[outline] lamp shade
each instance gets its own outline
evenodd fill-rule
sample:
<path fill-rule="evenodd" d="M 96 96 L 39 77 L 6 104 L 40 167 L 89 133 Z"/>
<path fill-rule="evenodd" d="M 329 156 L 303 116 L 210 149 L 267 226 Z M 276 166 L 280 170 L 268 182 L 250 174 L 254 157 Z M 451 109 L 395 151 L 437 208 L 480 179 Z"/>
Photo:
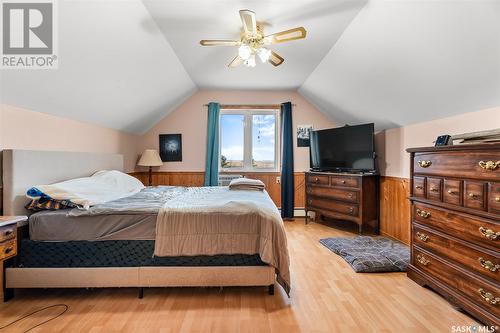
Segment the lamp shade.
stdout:
<path fill-rule="evenodd" d="M 143 153 L 138 163 L 139 166 L 162 166 L 163 162 L 160 157 L 157 150 L 151 149 L 146 149 Z"/>

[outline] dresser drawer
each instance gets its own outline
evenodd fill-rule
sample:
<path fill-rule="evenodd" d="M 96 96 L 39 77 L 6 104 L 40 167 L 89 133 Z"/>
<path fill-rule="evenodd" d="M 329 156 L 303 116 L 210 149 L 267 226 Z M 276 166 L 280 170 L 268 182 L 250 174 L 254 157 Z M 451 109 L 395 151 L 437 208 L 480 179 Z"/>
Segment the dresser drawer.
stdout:
<path fill-rule="evenodd" d="M 455 205 L 460 206 L 462 205 L 463 192 L 462 189 L 462 181 L 458 180 L 444 179 L 443 184 L 443 201 L 446 203 Z"/>
<path fill-rule="evenodd" d="M 468 274 L 461 271 L 444 259 L 425 251 L 418 247 L 414 247 L 413 251 L 412 262 L 414 266 L 431 275 L 457 291 L 468 297 L 473 302 L 485 309 L 500 319 L 500 289 L 498 284 L 487 282 L 479 278 L 473 274 Z"/>
<path fill-rule="evenodd" d="M 431 200 L 438 201 L 442 201 L 442 184 L 443 180 L 440 178 L 436 178 L 428 177 L 426 181 L 426 185 L 427 192 L 426 197 Z"/>
<path fill-rule="evenodd" d="M 308 206 L 326 210 L 350 216 L 354 216 L 354 217 L 358 216 L 359 212 L 359 206 L 355 204 L 351 204 L 334 201 L 313 197 L 309 197 L 307 201 Z"/>
<path fill-rule="evenodd" d="M 307 183 L 321 185 L 329 185 L 329 176 L 323 175 L 308 175 L 306 179 Z"/>
<path fill-rule="evenodd" d="M 481 210 L 485 210 L 486 206 L 485 207 L 486 195 L 485 197 L 486 191 L 486 183 L 466 180 L 464 183 L 464 206 L 468 208 L 476 209 Z"/>
<path fill-rule="evenodd" d="M 489 212 L 496 214 L 500 214 L 500 183 L 490 183 L 489 186 L 488 202 Z"/>
<path fill-rule="evenodd" d="M 344 189 L 330 188 L 322 187 L 308 186 L 307 191 L 308 195 L 336 199 L 342 201 L 355 203 L 359 203 L 359 192 L 351 190 Z"/>
<path fill-rule="evenodd" d="M 415 221 L 421 224 L 430 226 L 452 236 L 492 249 L 496 250 L 500 249 L 500 223 L 487 219 L 451 211 L 433 206 L 419 203 L 414 203 L 413 208 L 413 217 Z"/>
<path fill-rule="evenodd" d="M 491 180 L 496 179 L 500 179 L 500 153 L 496 152 L 482 152 L 469 152 L 465 154 L 461 152 L 420 153 L 415 153 L 413 164 L 414 172 L 418 174 L 435 175 L 453 177 L 460 177 L 478 179 L 486 179 Z"/>
<path fill-rule="evenodd" d="M 474 246 L 469 246 L 464 242 L 458 239 L 450 237 L 446 234 L 423 227 L 413 223 L 412 238 L 413 236 L 413 244 L 437 254 L 438 255 L 454 261 L 468 269 L 482 276 L 490 278 L 494 281 L 500 280 L 500 253 L 497 251 L 493 251 Z"/>
<path fill-rule="evenodd" d="M 2 227 L 0 227 L 0 243 L 5 241 L 11 239 L 15 238 L 16 236 L 17 227 L 16 224 L 9 224 L 11 225 L 6 225 Z"/>
<path fill-rule="evenodd" d="M 426 178 L 424 177 L 420 177 L 416 176 L 414 177 L 413 178 L 413 196 L 423 198 L 425 198 L 425 192 L 426 194 L 425 188 Z"/>
<path fill-rule="evenodd" d="M 4 260 L 11 257 L 16 255 L 17 253 L 17 246 L 16 239 L 13 239 L 8 241 L 0 243 L 0 260 Z"/>
<path fill-rule="evenodd" d="M 359 177 L 339 176 L 331 176 L 330 179 L 331 186 L 348 187 L 354 188 L 358 188 L 360 184 L 359 183 Z"/>

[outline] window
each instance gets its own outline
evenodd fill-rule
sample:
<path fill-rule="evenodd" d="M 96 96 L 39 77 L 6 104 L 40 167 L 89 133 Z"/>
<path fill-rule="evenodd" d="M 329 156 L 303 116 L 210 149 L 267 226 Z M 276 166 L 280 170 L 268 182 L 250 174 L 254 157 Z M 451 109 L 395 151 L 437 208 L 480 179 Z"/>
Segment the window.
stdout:
<path fill-rule="evenodd" d="M 225 110 L 221 112 L 220 127 L 220 166 L 223 171 L 276 171 L 278 168 L 278 134 L 277 130 L 278 114 L 276 110 Z"/>

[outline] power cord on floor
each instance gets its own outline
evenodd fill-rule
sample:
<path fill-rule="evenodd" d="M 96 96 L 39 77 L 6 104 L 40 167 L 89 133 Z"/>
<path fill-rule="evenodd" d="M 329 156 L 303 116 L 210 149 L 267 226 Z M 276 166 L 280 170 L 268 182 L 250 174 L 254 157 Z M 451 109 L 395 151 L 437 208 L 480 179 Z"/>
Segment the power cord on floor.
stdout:
<path fill-rule="evenodd" d="M 28 332 L 35 328 L 40 326 L 61 316 L 65 313 L 66 313 L 69 308 L 69 306 L 65 304 L 54 304 L 56 305 L 51 305 L 32 312 L 21 317 L 5 325 L 0 327 L 0 331 L 8 327 L 29 317 L 35 314 L 48 309 L 53 308 L 59 307 L 63 307 L 64 309 L 62 312 L 55 316 L 36 325 L 22 332 L 24 333 Z"/>

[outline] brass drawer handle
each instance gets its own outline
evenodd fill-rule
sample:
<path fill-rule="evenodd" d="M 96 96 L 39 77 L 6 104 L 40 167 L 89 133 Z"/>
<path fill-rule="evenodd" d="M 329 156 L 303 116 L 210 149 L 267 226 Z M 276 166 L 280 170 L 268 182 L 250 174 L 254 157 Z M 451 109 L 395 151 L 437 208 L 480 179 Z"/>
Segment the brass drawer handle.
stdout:
<path fill-rule="evenodd" d="M 493 171 L 500 167 L 500 161 L 479 161 L 478 164 L 482 169 L 486 170 Z"/>
<path fill-rule="evenodd" d="M 453 195 L 458 195 L 459 192 L 457 191 L 451 190 L 451 189 L 447 191 L 448 194 Z"/>
<path fill-rule="evenodd" d="M 487 293 L 484 289 L 480 288 L 478 291 L 483 300 L 492 305 L 496 305 L 500 304 L 500 297 L 495 297 L 492 293 L 488 292 Z"/>
<path fill-rule="evenodd" d="M 469 198 L 470 198 L 474 200 L 478 200 L 482 197 L 479 195 L 474 193 L 470 193 L 468 194 Z"/>
<path fill-rule="evenodd" d="M 415 189 L 422 190 L 423 190 L 423 186 L 417 185 L 416 184 Z"/>
<path fill-rule="evenodd" d="M 341 181 L 342 184 L 346 184 L 346 181 L 344 180 Z"/>
<path fill-rule="evenodd" d="M 495 199 L 495 202 L 500 202 L 500 197 L 495 197 L 494 201 Z"/>
<path fill-rule="evenodd" d="M 429 236 L 423 233 L 417 232 L 416 234 L 419 239 L 424 242 L 427 242 L 429 240 Z"/>
<path fill-rule="evenodd" d="M 488 229 L 484 227 L 480 227 L 479 230 L 481 234 L 481 235 L 490 240 L 497 240 L 499 237 L 500 239 L 500 232 L 495 232 L 491 229 Z"/>
<path fill-rule="evenodd" d="M 348 210 L 349 213 L 353 213 L 354 212 L 354 208 L 352 207 L 351 206 Z"/>
<path fill-rule="evenodd" d="M 419 160 L 418 163 L 420 167 L 425 168 L 426 168 L 432 165 L 432 163 L 429 159 L 428 161 L 423 160 Z"/>
<path fill-rule="evenodd" d="M 11 247 L 6 247 L 4 250 L 4 254 L 8 254 L 12 252 L 14 249 L 14 248 L 10 246 Z"/>
<path fill-rule="evenodd" d="M 494 264 L 492 261 L 486 260 L 481 257 L 477 259 L 478 260 L 483 268 L 492 272 L 496 272 L 496 271 L 500 270 L 500 264 Z"/>
<path fill-rule="evenodd" d="M 419 263 L 425 266 L 426 266 L 431 262 L 423 256 L 418 254 L 416 258 Z"/>
<path fill-rule="evenodd" d="M 348 193 L 347 195 L 349 198 L 353 198 L 353 194 L 352 193 Z"/>
<path fill-rule="evenodd" d="M 319 178 L 317 176 L 314 180 L 315 182 L 319 182 Z"/>
<path fill-rule="evenodd" d="M 433 192 L 439 192 L 439 189 L 437 188 L 431 188 L 430 191 Z"/>
<path fill-rule="evenodd" d="M 417 215 L 421 217 L 426 219 L 430 217 L 431 215 L 431 213 L 423 210 L 417 209 L 416 211 Z"/>
<path fill-rule="evenodd" d="M 13 234 L 13 230 L 12 229 L 8 229 L 10 230 L 6 230 L 4 233 L 4 236 L 9 236 Z"/>

